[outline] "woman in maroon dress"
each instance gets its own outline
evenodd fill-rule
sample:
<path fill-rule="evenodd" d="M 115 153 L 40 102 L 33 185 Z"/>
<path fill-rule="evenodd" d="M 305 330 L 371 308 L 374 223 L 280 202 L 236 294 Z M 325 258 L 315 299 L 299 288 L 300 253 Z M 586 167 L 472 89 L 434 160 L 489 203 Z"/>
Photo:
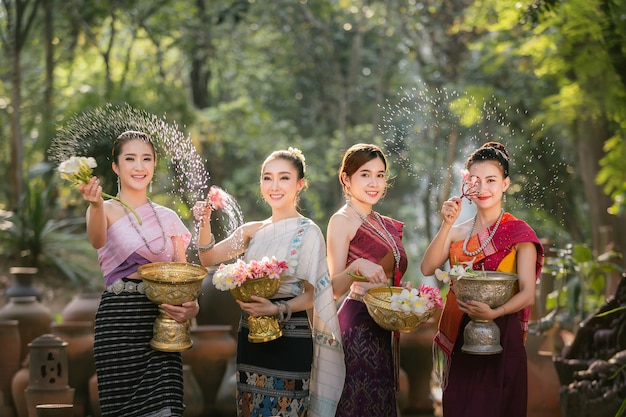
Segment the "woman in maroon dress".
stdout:
<path fill-rule="evenodd" d="M 385 155 L 377 145 L 357 144 L 346 151 L 339 172 L 339 177 L 347 202 L 330 218 L 327 233 L 328 259 L 334 294 L 337 299 L 345 297 L 338 314 L 344 347 L 346 370 L 345 383 L 336 416 L 357 416 L 394 417 L 398 414 L 395 393 L 397 385 L 398 359 L 398 336 L 378 326 L 370 316 L 363 301 L 363 295 L 371 288 L 392 284 L 397 286 L 407 267 L 407 258 L 402 242 L 403 223 L 381 215 L 373 210 L 373 206 L 383 197 L 387 187 L 388 167 Z"/>
<path fill-rule="evenodd" d="M 476 206 L 476 216 L 456 226 L 455 222 L 461 212 L 461 197 L 453 197 L 444 203 L 441 212 L 443 221 L 439 231 L 424 254 L 421 269 L 425 276 L 431 275 L 447 261 L 453 264 L 470 261 L 474 270 L 498 271 L 518 274 L 519 291 L 502 306 L 492 309 L 486 304 L 476 301 L 462 301 L 455 298 L 453 281 L 447 296 L 435 341 L 435 364 L 443 387 L 443 415 L 453 417 L 525 417 L 527 406 L 527 361 L 524 345 L 530 306 L 534 302 L 535 284 L 543 264 L 543 249 L 533 229 L 523 221 L 504 211 L 502 207 L 502 197 L 510 184 L 509 171 L 509 157 L 503 145 L 490 141 L 470 155 L 465 166 L 475 187 L 470 199 Z M 480 355 L 463 352 L 461 348 L 464 342 L 463 329 L 471 317 L 495 321 L 500 331 L 501 354 Z"/>

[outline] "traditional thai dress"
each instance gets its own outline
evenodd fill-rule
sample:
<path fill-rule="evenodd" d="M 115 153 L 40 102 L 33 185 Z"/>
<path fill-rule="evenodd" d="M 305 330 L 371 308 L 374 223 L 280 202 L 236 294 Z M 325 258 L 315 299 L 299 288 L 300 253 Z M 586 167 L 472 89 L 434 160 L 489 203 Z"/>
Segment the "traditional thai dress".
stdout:
<path fill-rule="evenodd" d="M 101 412 L 103 417 L 155 417 L 183 415 L 183 386 L 181 353 L 154 351 L 149 344 L 153 334 L 153 324 L 158 314 L 158 307 L 144 295 L 140 280 L 125 278 L 137 270 L 140 265 L 152 262 L 173 261 L 174 251 L 171 236 L 181 236 L 186 248 L 192 236 L 176 213 L 169 209 L 155 204 L 147 203 L 135 209 L 143 221 L 140 226 L 134 216 L 123 216 L 108 228 L 106 244 L 98 250 L 99 262 L 104 275 L 106 289 L 102 295 L 96 316 L 95 329 L 94 352 Z M 153 252 L 158 252 L 164 247 L 161 253 L 155 254 L 150 251 L 140 234 L 134 229 L 133 225 L 139 228 Z"/>
<path fill-rule="evenodd" d="M 362 299 L 366 292 L 365 287 L 358 281 L 352 284 L 349 296 L 344 300 L 338 313 L 344 347 L 346 370 L 345 382 L 336 417 L 395 417 L 397 413 L 396 395 L 397 373 L 399 365 L 399 335 L 378 326 L 371 317 Z M 407 257 L 402 242 L 403 223 L 387 217 L 380 216 L 386 229 L 391 233 L 400 252 L 399 264 L 397 270 L 392 250 L 389 244 L 365 222 L 360 226 L 350 244 L 346 266 L 360 257 L 379 264 L 383 267 L 388 277 L 393 277 L 394 285 L 399 285 L 401 277 L 407 269 Z"/>
<path fill-rule="evenodd" d="M 470 318 L 459 310 L 454 291 L 454 282 L 451 282 L 451 288 L 447 296 L 435 341 L 435 365 L 443 386 L 443 416 L 460 417 L 526 417 L 527 403 L 527 360 L 524 346 L 528 325 L 530 307 L 495 319 L 500 331 L 500 343 L 504 349 L 501 353 L 493 355 L 476 355 L 462 352 L 461 347 L 464 342 L 463 331 Z M 538 279 L 543 263 L 543 248 L 534 231 L 525 222 L 505 213 L 491 242 L 475 257 L 466 256 L 462 250 L 463 241 L 452 242 L 450 249 L 450 265 L 474 260 L 473 266 L 474 270 L 483 270 L 516 273 L 517 268 L 516 245 L 523 242 L 533 242 L 537 250 L 536 274 Z M 469 252 L 479 248 L 491 233 L 493 226 L 469 238 L 467 246 Z"/>
<path fill-rule="evenodd" d="M 289 270 L 281 276 L 280 288 L 272 300 L 288 300 L 302 294 L 304 281 L 314 286 L 314 306 L 311 317 L 304 311 L 293 313 L 289 320 L 281 323 L 283 335 L 273 341 L 258 343 L 248 342 L 248 315 L 243 311 L 238 332 L 237 363 L 237 415 L 241 417 L 261 417 L 274 416 L 289 417 L 316 416 L 333 417 L 343 382 L 344 372 L 342 347 L 334 300 L 326 260 L 326 248 L 324 238 L 318 226 L 306 217 L 283 219 L 263 227 L 254 234 L 244 255 L 244 261 L 259 260 L 266 256 L 288 261 Z"/>

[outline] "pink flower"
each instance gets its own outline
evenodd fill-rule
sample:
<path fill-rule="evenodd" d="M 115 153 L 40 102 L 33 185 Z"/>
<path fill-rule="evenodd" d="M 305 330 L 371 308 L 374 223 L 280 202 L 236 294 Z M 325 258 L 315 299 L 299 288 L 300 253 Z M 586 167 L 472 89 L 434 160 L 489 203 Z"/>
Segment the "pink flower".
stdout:
<path fill-rule="evenodd" d="M 213 275 L 212 281 L 216 288 L 225 291 L 238 287 L 248 280 L 266 277 L 273 279 L 280 279 L 282 273 L 289 269 L 287 261 L 280 261 L 275 258 L 264 257 L 260 260 L 253 260 L 247 263 L 240 259 L 229 265 L 221 264 Z"/>
<path fill-rule="evenodd" d="M 215 210 L 224 208 L 226 204 L 227 196 L 226 192 L 220 188 L 216 186 L 211 186 L 208 195 L 207 199 L 210 205 L 212 210 Z"/>
<path fill-rule="evenodd" d="M 434 307 L 441 308 L 443 304 L 443 300 L 438 289 L 434 287 L 428 286 L 422 283 L 418 288 L 419 295 L 426 296 L 429 309 Z"/>
<path fill-rule="evenodd" d="M 478 190 L 476 188 L 478 178 L 470 175 L 470 172 L 466 169 L 461 169 L 462 181 L 462 191 L 461 198 L 467 198 L 469 201 L 473 195 L 474 196 L 478 194 Z"/>

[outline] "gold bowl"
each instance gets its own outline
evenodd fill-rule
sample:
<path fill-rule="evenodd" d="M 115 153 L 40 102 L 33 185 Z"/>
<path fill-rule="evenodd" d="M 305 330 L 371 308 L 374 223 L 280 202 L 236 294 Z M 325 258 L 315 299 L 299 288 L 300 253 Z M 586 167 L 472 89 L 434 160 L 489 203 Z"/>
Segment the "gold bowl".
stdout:
<path fill-rule="evenodd" d="M 163 304 L 180 305 L 188 301 L 196 300 L 199 295 L 203 279 L 208 275 L 208 271 L 205 267 L 188 263 L 166 262 L 156 262 L 140 266 L 138 272 L 144 284 L 145 293 L 149 300 L 158 305 Z M 155 321 L 153 329 L 153 337 L 150 343 L 152 349 L 169 352 L 178 352 L 183 351 L 191 347 L 193 343 L 191 339 L 189 329 L 191 324 L 190 320 L 180 323 L 167 316 L 163 310 L 159 308 L 159 313 Z"/>
<path fill-rule="evenodd" d="M 230 290 L 230 291 L 234 298 L 241 301 L 248 302 L 251 300 L 251 296 L 253 295 L 265 298 L 270 298 L 276 294 L 280 286 L 280 279 L 271 279 L 268 277 L 263 277 L 261 278 L 251 279 L 244 281 L 242 285 Z"/>
<path fill-rule="evenodd" d="M 245 280 L 242 285 L 230 290 L 231 293 L 235 299 L 245 302 L 250 302 L 253 295 L 269 299 L 276 294 L 280 286 L 281 279 L 271 279 L 267 277 Z M 282 331 L 280 324 L 275 316 L 261 316 L 255 317 L 249 316 L 247 321 L 249 330 L 248 336 L 248 340 L 253 343 L 260 343 L 274 340 L 282 336 Z"/>
<path fill-rule="evenodd" d="M 507 302 L 519 289 L 518 275 L 514 274 L 496 271 L 477 271 L 478 276 L 463 276 L 459 278 L 451 274 L 452 288 L 457 299 L 464 301 L 478 301 L 484 303 L 495 309 Z M 503 349 L 500 343 L 500 333 L 499 328 L 493 320 L 483 320 L 472 317 L 464 329 L 464 343 L 461 349 L 466 353 L 482 355 L 488 355 L 500 353 Z"/>
<path fill-rule="evenodd" d="M 363 299 L 370 315 L 379 326 L 387 330 L 408 333 L 415 331 L 429 319 L 435 312 L 437 308 L 431 308 L 421 315 L 410 312 L 396 311 L 391 308 L 391 295 L 402 293 L 403 287 L 381 287 L 368 290 Z"/>

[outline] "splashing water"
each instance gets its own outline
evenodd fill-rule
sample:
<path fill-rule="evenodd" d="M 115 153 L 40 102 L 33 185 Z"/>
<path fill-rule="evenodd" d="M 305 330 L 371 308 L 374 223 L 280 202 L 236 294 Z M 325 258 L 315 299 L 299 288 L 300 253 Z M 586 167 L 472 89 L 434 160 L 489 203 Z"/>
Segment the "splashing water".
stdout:
<path fill-rule="evenodd" d="M 474 149 L 489 141 L 496 141 L 504 144 L 511 158 L 512 185 L 507 194 L 506 210 L 513 212 L 523 212 L 525 217 L 536 224 L 544 224 L 546 219 L 534 214 L 539 210 L 546 211 L 563 227 L 563 217 L 562 194 L 568 192 L 562 188 L 569 168 L 563 157 L 555 158 L 558 154 L 554 142 L 546 137 L 542 125 L 537 125 L 526 111 L 513 108 L 505 99 L 498 99 L 492 95 L 483 99 L 467 93 L 463 94 L 445 89 L 429 89 L 423 86 L 400 91 L 395 102 L 387 101 L 383 108 L 383 121 L 379 126 L 392 160 L 402 168 L 408 177 L 415 177 L 415 194 L 408 197 L 415 208 L 417 229 L 430 228 L 429 224 L 438 224 L 439 211 L 443 201 L 451 196 L 461 194 L 462 169 L 466 158 Z M 473 215 L 472 210 L 464 210 L 461 221 Z M 419 213 L 426 213 L 427 218 Z"/>
<path fill-rule="evenodd" d="M 164 117 L 160 118 L 143 110 L 133 108 L 127 104 L 123 105 L 108 105 L 87 111 L 70 118 L 55 137 L 49 151 L 51 159 L 59 163 L 73 156 L 94 156 L 101 171 L 94 174 L 100 177 L 112 177 L 111 170 L 105 170 L 113 162 L 111 153 L 115 138 L 124 131 L 135 130 L 147 133 L 152 137 L 159 157 L 166 160 L 168 169 L 174 175 L 168 175 L 173 188 L 165 190 L 170 194 L 184 201 L 190 207 L 197 201 L 204 199 L 209 189 L 210 176 L 189 136 L 182 133 L 176 123 L 167 123 Z M 228 219 L 225 223 L 228 235 L 244 222 L 241 210 L 235 199 L 224 191 L 227 197 L 222 211 Z"/>

